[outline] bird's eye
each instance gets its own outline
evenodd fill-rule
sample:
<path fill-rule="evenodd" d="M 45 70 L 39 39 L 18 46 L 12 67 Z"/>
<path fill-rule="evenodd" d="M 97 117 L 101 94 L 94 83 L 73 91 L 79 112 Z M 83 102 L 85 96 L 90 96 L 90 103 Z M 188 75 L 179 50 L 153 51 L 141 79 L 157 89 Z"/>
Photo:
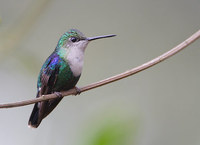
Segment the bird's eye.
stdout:
<path fill-rule="evenodd" d="M 71 37 L 70 40 L 70 41 L 75 42 L 79 41 L 77 40 L 79 39 L 75 37 Z"/>

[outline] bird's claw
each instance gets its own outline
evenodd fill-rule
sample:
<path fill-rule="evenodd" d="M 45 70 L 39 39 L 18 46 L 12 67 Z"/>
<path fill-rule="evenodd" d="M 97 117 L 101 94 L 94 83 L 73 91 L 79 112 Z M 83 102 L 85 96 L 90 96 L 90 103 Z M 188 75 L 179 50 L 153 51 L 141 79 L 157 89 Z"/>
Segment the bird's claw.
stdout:
<path fill-rule="evenodd" d="M 74 87 L 76 91 L 75 95 L 79 95 L 81 93 L 81 89 L 75 86 L 76 87 Z"/>
<path fill-rule="evenodd" d="M 61 98 L 63 98 L 63 94 L 62 96 L 61 92 L 54 92 L 55 95 Z"/>

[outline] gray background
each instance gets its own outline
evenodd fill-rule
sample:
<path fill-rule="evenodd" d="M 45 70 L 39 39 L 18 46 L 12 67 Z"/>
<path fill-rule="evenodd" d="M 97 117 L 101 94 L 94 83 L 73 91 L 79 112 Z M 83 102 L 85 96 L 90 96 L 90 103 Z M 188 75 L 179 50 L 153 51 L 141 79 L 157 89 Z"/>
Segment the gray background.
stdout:
<path fill-rule="evenodd" d="M 12 102 L 34 98 L 36 93 L 36 83 L 38 73 L 42 64 L 54 49 L 60 36 L 70 28 L 75 28 L 79 29 L 87 36 L 93 36 L 107 34 L 117 34 L 118 37 L 91 42 L 88 46 L 85 55 L 84 69 L 78 85 L 80 87 L 122 72 L 137 66 L 169 50 L 184 40 L 200 28 L 200 0 L 125 0 L 121 1 L 117 0 L 103 0 L 99 1 L 95 0 L 74 1 L 60 0 L 31 0 L 0 0 L 0 81 L 0 103 Z M 32 110 L 33 105 L 10 109 L 0 109 L 0 143 L 6 145 L 33 145 L 37 144 L 48 145 L 59 145 L 63 144 L 70 145 L 89 145 L 98 132 L 108 122 L 119 124 L 115 128 L 127 126 L 132 131 L 124 134 L 128 134 L 127 143 L 121 144 L 154 145 L 200 145 L 200 98 L 199 94 L 200 86 L 200 69 L 199 65 L 200 57 L 200 40 L 197 40 L 195 43 L 171 58 L 149 69 L 130 77 L 114 83 L 84 93 L 79 96 L 71 96 L 64 98 L 57 108 L 42 122 L 38 129 L 31 129 L 27 127 L 28 118 Z"/>

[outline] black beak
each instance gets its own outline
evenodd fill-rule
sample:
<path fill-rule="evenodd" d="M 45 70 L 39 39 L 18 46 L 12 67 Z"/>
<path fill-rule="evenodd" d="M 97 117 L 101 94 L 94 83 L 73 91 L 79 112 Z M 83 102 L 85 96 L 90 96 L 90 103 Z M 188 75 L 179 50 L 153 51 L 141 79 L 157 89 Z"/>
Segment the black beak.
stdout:
<path fill-rule="evenodd" d="M 87 38 L 88 41 L 92 41 L 93 40 L 105 38 L 117 36 L 115 35 L 102 35 L 104 36 L 99 36 L 91 37 Z"/>

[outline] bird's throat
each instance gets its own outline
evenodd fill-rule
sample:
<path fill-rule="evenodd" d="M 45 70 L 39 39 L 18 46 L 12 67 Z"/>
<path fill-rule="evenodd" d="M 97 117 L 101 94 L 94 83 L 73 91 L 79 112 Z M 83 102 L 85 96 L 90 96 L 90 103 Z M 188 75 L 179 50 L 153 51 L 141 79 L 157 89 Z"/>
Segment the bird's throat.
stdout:
<path fill-rule="evenodd" d="M 67 58 L 66 58 L 72 72 L 75 77 L 76 77 L 80 76 L 82 71 L 84 60 L 84 51 L 78 48 L 73 48 L 69 49 L 69 51 L 67 55 Z"/>

